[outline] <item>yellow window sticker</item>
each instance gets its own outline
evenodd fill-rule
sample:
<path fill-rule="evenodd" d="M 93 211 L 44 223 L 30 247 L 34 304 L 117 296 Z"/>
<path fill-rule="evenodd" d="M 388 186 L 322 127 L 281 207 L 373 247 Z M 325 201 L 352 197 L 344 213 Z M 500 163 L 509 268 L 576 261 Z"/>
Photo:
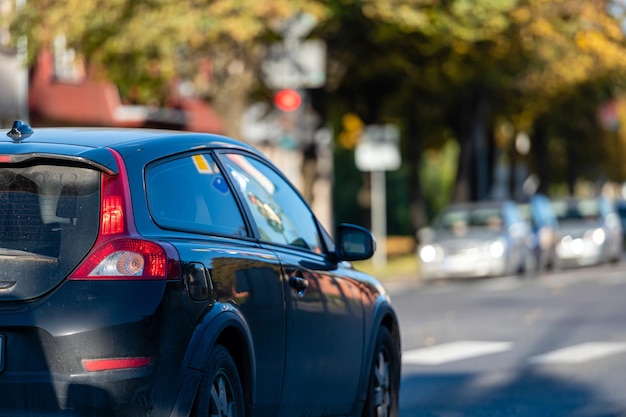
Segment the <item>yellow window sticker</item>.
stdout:
<path fill-rule="evenodd" d="M 197 170 L 200 174 L 214 174 L 215 172 L 214 168 L 211 163 L 208 162 L 204 155 L 198 154 L 192 156 L 192 159 Z"/>

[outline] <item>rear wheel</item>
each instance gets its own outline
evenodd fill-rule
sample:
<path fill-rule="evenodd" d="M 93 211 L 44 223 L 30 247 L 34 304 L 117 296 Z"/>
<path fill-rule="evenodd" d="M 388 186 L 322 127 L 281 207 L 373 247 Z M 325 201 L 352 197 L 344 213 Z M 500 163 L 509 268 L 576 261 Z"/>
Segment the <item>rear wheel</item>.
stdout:
<path fill-rule="evenodd" d="M 390 333 L 387 328 L 382 327 L 379 331 L 373 356 L 368 386 L 367 399 L 363 411 L 363 417 L 397 417 L 398 413 L 398 397 L 400 378 L 400 371 L 399 354 L 396 348 Z"/>
<path fill-rule="evenodd" d="M 245 417 L 243 391 L 241 381 L 234 361 L 226 348 L 220 345 L 216 345 L 212 350 L 208 357 L 207 366 L 201 382 L 192 413 L 192 417 Z"/>

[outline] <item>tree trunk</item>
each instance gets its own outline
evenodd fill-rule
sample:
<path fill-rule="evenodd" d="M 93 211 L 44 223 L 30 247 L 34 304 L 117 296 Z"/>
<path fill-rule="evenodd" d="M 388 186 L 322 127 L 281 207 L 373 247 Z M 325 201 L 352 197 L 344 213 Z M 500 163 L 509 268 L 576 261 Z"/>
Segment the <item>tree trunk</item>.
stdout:
<path fill-rule="evenodd" d="M 537 192 L 548 195 L 550 184 L 550 172 L 548 158 L 548 147 L 547 128 L 544 120 L 538 120 L 535 124 L 532 139 L 533 144 L 532 147 L 536 164 L 538 177 L 539 177 L 539 184 Z"/>
<path fill-rule="evenodd" d="M 577 156 L 573 146 L 567 147 L 567 184 L 570 197 L 575 195 L 575 190 L 576 182 L 578 174 L 577 169 Z"/>
<path fill-rule="evenodd" d="M 489 112 L 489 104 L 484 89 L 480 89 L 470 96 L 458 110 L 456 121 L 453 125 L 455 128 L 460 147 L 460 152 L 456 180 L 453 195 L 453 201 L 458 202 L 485 199 L 488 194 L 488 164 L 485 129 L 486 120 Z"/>
<path fill-rule="evenodd" d="M 457 133 L 460 149 L 456 179 L 453 191 L 452 201 L 459 202 L 469 201 L 471 198 L 471 191 L 472 185 L 471 174 L 472 160 L 474 157 L 474 150 L 472 146 L 472 136 L 464 129 Z"/>
<path fill-rule="evenodd" d="M 425 226 L 427 221 L 425 213 L 423 193 L 419 169 L 422 155 L 422 141 L 418 127 L 417 118 L 413 115 L 409 113 L 407 127 L 407 143 L 406 147 L 407 151 L 409 171 L 409 188 L 410 216 L 412 232 L 412 236 L 416 237 L 419 229 Z"/>

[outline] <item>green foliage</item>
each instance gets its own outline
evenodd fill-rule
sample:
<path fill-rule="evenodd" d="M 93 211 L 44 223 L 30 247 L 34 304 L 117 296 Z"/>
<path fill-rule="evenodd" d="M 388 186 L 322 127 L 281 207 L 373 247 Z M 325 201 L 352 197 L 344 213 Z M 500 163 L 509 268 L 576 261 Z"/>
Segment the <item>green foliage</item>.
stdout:
<path fill-rule="evenodd" d="M 422 183 L 424 188 L 424 197 L 427 203 L 426 205 L 427 217 L 429 222 L 449 203 L 456 174 L 459 149 L 458 144 L 452 140 L 448 140 L 440 150 L 433 149 L 426 151 L 420 166 Z"/>
<path fill-rule="evenodd" d="M 143 104 L 167 100 L 168 83 L 174 75 L 191 80 L 208 58 L 212 66 L 209 86 L 201 89 L 222 114 L 241 112 L 236 105 L 261 85 L 258 75 L 265 45 L 282 37 L 280 23 L 303 11 L 316 17 L 318 23 L 312 36 L 326 40 L 328 49 L 327 117 L 341 133 L 340 119 L 351 112 L 365 123 L 395 123 L 403 127 L 402 149 L 415 149 L 419 151 L 405 154 L 403 170 L 388 177 L 393 183 L 407 181 L 408 172 L 419 172 L 429 214 L 438 209 L 449 196 L 450 179 L 458 169 L 447 164 L 452 154 L 449 138 L 477 137 L 476 128 L 491 129 L 492 120 L 508 120 L 516 131 L 534 132 L 538 122 L 546 124 L 555 180 L 567 180 L 574 158 L 580 171 L 588 175 L 624 179 L 624 169 L 617 166 L 623 158 L 615 158 L 618 149 L 597 123 L 596 108 L 626 87 L 626 47 L 618 1 L 542 0 L 198 0 L 31 0 L 11 18 L 14 38 L 26 35 L 32 60 L 40 48 L 50 46 L 57 35 L 63 34 L 94 75 L 115 81 L 126 100 Z M 350 150 L 337 155 L 337 210 L 362 217 L 362 211 L 354 209 L 363 178 L 354 167 Z M 483 114 L 476 110 L 477 96 L 486 100 L 489 109 Z M 407 213 L 394 212 L 398 229 L 402 229 Z M 426 150 L 426 161 L 422 170 L 412 169 L 422 163 L 421 152 Z M 611 137 L 623 143 L 626 136 L 620 131 Z M 392 196 L 404 204 L 405 192 Z M 599 174 L 596 167 L 612 166 Z M 491 137 L 487 130 L 479 135 Z"/>
<path fill-rule="evenodd" d="M 40 0 L 28 2 L 11 17 L 11 29 L 15 39 L 23 35 L 27 36 L 31 63 L 41 48 L 50 47 L 57 35 L 64 35 L 69 46 L 82 56 L 90 69 L 120 85 L 127 99 L 140 102 L 163 101 L 165 83 L 175 75 L 193 72 L 204 58 L 227 53 L 229 63 L 234 59 L 245 57 L 277 28 L 276 23 L 301 12 L 307 12 L 321 20 L 325 17 L 326 10 L 318 4 L 300 0 L 274 0 L 270 3 L 251 0 L 230 1 L 226 0 Z"/>

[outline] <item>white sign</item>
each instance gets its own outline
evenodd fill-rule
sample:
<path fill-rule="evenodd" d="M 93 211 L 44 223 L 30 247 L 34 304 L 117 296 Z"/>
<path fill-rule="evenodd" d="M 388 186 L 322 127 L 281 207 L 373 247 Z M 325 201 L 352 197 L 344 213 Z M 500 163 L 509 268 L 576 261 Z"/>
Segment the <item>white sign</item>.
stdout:
<path fill-rule="evenodd" d="M 360 141 L 355 150 L 355 163 L 358 169 L 362 171 L 386 171 L 397 170 L 401 164 L 401 157 L 399 147 L 399 132 L 396 126 L 392 125 L 370 125 L 365 128 Z"/>
<path fill-rule="evenodd" d="M 326 83 L 326 44 L 320 40 L 307 40 L 298 43 L 292 47 L 285 43 L 277 43 L 270 45 L 267 56 L 262 64 L 262 74 L 266 85 L 272 89 L 295 88 L 320 88 Z"/>
<path fill-rule="evenodd" d="M 358 145 L 355 150 L 355 162 L 358 169 L 362 171 L 386 171 L 395 170 L 399 168 L 401 164 L 401 159 L 399 150 L 397 146 L 391 143 L 379 143 L 365 142 Z"/>

